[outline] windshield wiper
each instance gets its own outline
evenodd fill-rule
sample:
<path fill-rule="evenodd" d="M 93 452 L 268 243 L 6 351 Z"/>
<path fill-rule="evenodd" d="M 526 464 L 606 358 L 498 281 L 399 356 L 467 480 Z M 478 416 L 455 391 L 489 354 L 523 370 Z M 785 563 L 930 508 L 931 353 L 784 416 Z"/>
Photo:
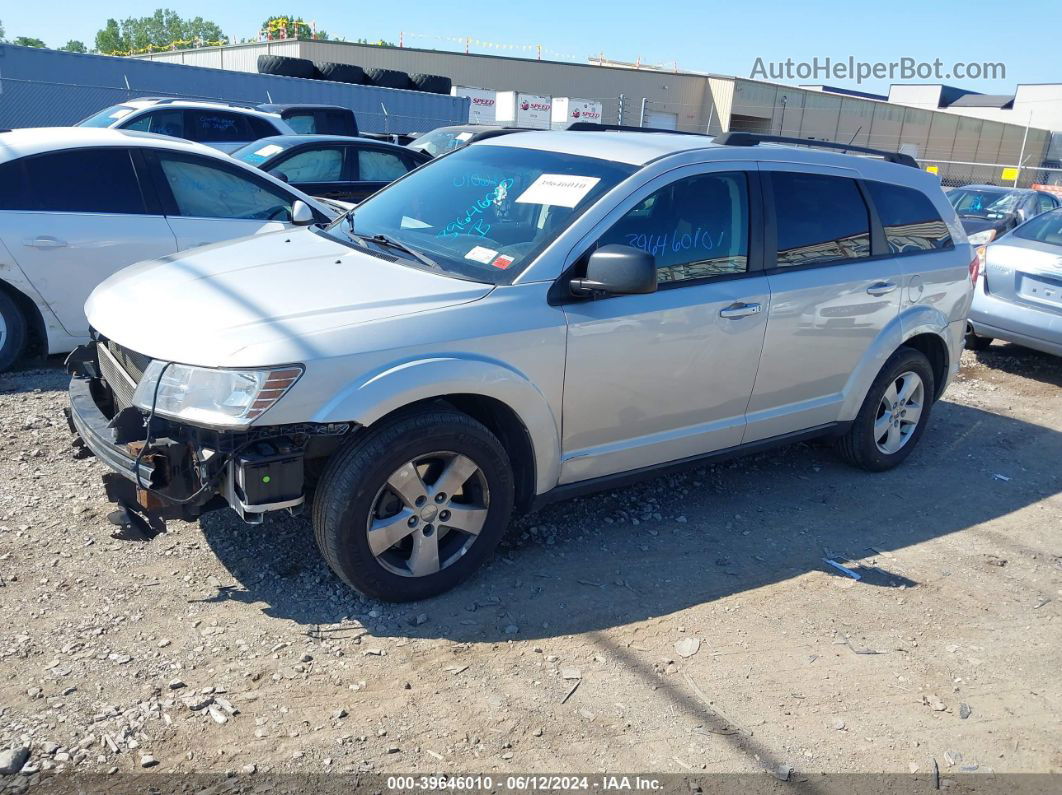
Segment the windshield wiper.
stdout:
<path fill-rule="evenodd" d="M 361 234 L 356 232 L 351 228 L 350 233 L 353 236 L 364 241 L 387 246 L 399 250 L 410 255 L 426 266 L 434 270 L 443 270 L 442 266 L 437 262 L 426 255 L 387 235 L 379 233 L 372 235 Z M 351 219 L 351 227 L 353 224 Z"/>

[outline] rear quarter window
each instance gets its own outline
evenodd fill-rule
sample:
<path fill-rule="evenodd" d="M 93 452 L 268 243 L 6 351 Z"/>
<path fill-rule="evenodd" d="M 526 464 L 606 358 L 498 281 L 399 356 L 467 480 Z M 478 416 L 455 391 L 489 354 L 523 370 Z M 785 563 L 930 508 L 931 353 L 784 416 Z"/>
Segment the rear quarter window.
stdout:
<path fill-rule="evenodd" d="M 928 197 L 918 190 L 876 181 L 869 181 L 865 183 L 882 225 L 890 253 L 895 254 L 910 254 L 952 248 L 953 242 L 946 225 Z"/>

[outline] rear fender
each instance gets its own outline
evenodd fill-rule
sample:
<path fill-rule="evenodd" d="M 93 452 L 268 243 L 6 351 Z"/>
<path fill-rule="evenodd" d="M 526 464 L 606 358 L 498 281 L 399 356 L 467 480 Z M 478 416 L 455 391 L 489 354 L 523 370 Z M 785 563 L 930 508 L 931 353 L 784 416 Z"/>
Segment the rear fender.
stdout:
<path fill-rule="evenodd" d="M 880 332 L 852 373 L 844 389 L 844 399 L 838 420 L 845 421 L 854 420 L 860 409 L 873 382 L 887 361 L 905 341 L 920 334 L 931 333 L 940 337 L 949 347 L 949 366 L 954 367 L 956 359 L 951 338 L 948 319 L 939 309 L 927 304 L 916 304 L 905 308 Z"/>
<path fill-rule="evenodd" d="M 541 493 L 555 486 L 559 477 L 560 446 L 559 426 L 546 398 L 524 374 L 497 360 L 460 355 L 454 356 L 441 355 L 426 359 L 409 360 L 390 364 L 351 383 L 327 402 L 313 418 L 314 422 L 326 423 L 354 421 L 363 426 L 369 426 L 398 409 L 424 400 L 452 395 L 479 395 L 496 399 L 511 408 L 526 428 L 534 450 L 536 473 L 536 493 Z"/>

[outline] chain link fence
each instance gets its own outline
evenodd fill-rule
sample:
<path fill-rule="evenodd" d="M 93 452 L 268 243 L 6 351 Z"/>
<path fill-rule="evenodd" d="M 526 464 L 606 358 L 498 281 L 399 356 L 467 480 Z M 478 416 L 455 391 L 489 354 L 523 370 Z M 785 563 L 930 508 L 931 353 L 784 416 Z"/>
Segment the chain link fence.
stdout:
<path fill-rule="evenodd" d="M 1038 166 L 1034 167 L 1026 166 L 1019 167 L 1011 164 L 985 163 L 926 159 L 919 161 L 924 169 L 938 175 L 943 187 L 958 187 L 970 184 L 985 184 L 1006 187 L 1039 188 L 1062 194 L 1062 168 Z"/>

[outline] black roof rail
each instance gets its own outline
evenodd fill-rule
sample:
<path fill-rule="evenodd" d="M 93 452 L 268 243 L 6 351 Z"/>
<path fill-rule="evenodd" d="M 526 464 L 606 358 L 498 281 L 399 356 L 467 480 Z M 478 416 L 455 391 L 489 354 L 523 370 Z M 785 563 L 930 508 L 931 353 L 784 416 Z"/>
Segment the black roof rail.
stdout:
<path fill-rule="evenodd" d="M 186 97 L 163 97 L 147 96 L 145 97 L 138 97 L 128 101 L 153 101 L 160 105 L 165 104 L 171 104 L 177 102 L 194 102 L 207 103 L 254 110 L 257 109 L 257 103 L 241 101 L 208 98 Z"/>
<path fill-rule="evenodd" d="M 755 146 L 761 143 L 779 143 L 865 153 L 879 156 L 889 162 L 916 168 L 920 168 L 915 159 L 906 153 L 895 152 L 839 142 L 744 132 L 727 132 L 715 137 L 713 142 L 720 145 L 739 146 Z"/>
<path fill-rule="evenodd" d="M 564 129 L 568 131 L 613 131 L 630 132 L 661 133 L 696 136 L 705 136 L 705 134 L 696 132 L 675 130 L 660 128 L 644 127 L 616 124 L 588 122 L 571 122 Z"/>

